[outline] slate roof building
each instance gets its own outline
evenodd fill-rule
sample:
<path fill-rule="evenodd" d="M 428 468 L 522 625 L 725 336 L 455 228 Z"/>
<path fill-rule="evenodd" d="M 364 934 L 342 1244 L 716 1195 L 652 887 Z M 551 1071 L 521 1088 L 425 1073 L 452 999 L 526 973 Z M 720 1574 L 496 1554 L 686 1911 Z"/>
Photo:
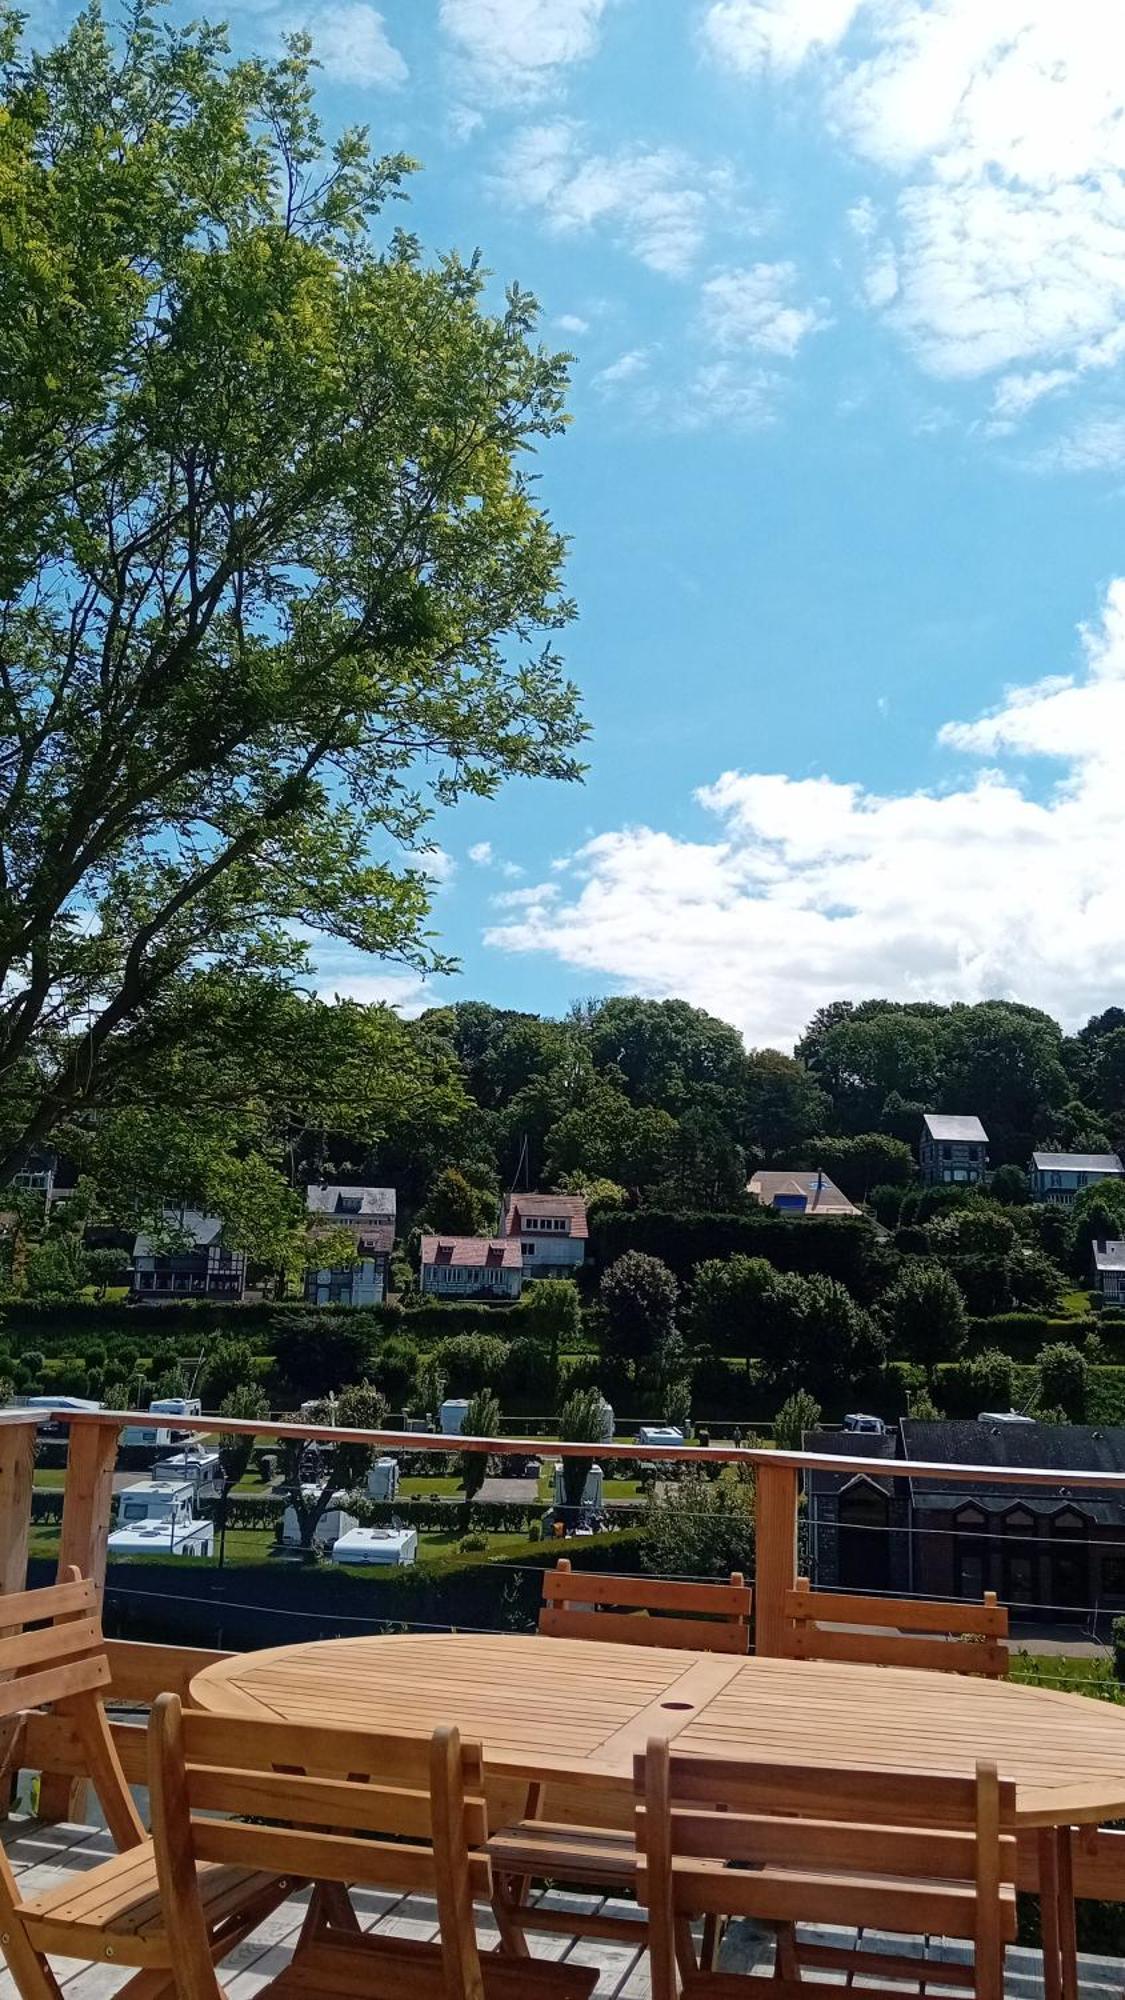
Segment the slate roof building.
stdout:
<path fill-rule="evenodd" d="M 931 1113 L 924 1116 L 919 1149 L 920 1178 L 927 1185 L 952 1184 L 974 1184 L 987 1179 L 988 1139 L 981 1121 L 975 1116 Z"/>
<path fill-rule="evenodd" d="M 883 1439 L 838 1432 L 813 1433 L 806 1442 L 819 1453 L 948 1464 L 949 1478 L 920 1480 L 816 1471 L 807 1475 L 811 1574 L 819 1587 L 899 1592 L 949 1599 L 979 1599 L 985 1589 L 995 1590 L 1014 1616 L 1088 1626 L 1094 1612 L 1111 1616 L 1125 1611 L 1125 1494 L 1112 1488 L 1070 1487 L 1067 1473 L 1125 1473 L 1125 1427 L 1044 1424 L 996 1416 L 971 1420 L 924 1421 L 907 1418 Z M 1057 1469 L 1058 1486 L 1019 1486 L 1019 1469 Z M 995 1467 L 1016 1475 L 1003 1485 L 972 1479 L 973 1467 Z"/>
<path fill-rule="evenodd" d="M 315 1183 L 306 1188 L 306 1207 L 310 1232 L 315 1235 L 342 1231 L 352 1238 L 359 1258 L 356 1264 L 307 1270 L 305 1282 L 305 1297 L 317 1304 L 371 1305 L 383 1302 L 388 1289 L 390 1261 L 395 1239 L 397 1206 L 395 1189 L 374 1186 Z"/>
<path fill-rule="evenodd" d="M 190 1209 L 169 1207 L 164 1212 L 169 1239 L 177 1240 L 179 1248 L 165 1249 L 160 1239 L 142 1231 L 134 1240 L 132 1260 L 132 1292 L 142 1302 L 154 1302 L 162 1298 L 188 1296 L 241 1298 L 245 1290 L 246 1254 L 224 1247 L 222 1219 Z"/>
<path fill-rule="evenodd" d="M 1125 1176 L 1125 1169 L 1117 1153 L 1093 1154 L 1037 1151 L 1033 1154 L 1029 1177 L 1032 1200 L 1070 1207 L 1078 1193 L 1086 1187 L 1108 1178 L 1119 1179 Z"/>
<path fill-rule="evenodd" d="M 1093 1259 L 1096 1283 L 1104 1298 L 1111 1303 L 1125 1303 L 1125 1239 L 1104 1239 L 1093 1243 Z"/>

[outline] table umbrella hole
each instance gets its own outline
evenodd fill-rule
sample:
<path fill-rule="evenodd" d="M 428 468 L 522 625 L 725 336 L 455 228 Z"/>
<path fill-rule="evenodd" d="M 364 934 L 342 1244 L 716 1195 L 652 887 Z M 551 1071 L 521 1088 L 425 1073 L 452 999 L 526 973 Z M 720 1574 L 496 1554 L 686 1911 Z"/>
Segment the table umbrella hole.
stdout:
<path fill-rule="evenodd" d="M 666 1701 L 661 1704 L 662 1708 L 669 1710 L 691 1710 L 695 1704 L 683 1701 Z"/>

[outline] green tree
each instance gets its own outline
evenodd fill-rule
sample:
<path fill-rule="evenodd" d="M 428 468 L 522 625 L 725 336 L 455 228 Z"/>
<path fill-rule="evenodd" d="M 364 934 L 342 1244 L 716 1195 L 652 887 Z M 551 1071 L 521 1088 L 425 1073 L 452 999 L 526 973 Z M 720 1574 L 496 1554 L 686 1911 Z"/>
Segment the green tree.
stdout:
<path fill-rule="evenodd" d="M 778 1411 L 774 1423 L 774 1440 L 778 1449 L 796 1451 L 801 1450 L 806 1433 L 816 1430 L 822 1415 L 821 1405 L 806 1390 L 799 1390 L 788 1398 Z"/>
<path fill-rule="evenodd" d="M 652 1105 L 633 1106 L 618 1086 L 597 1078 L 579 1103 L 559 1117 L 548 1129 L 544 1141 L 546 1178 L 554 1185 L 575 1173 L 613 1181 L 629 1189 L 645 1190 L 665 1179 L 671 1170 L 678 1130 L 676 1121 L 666 1110 Z"/>
<path fill-rule="evenodd" d="M 760 1352 L 760 1330 L 764 1304 L 774 1291 L 777 1273 L 766 1259 L 736 1254 L 726 1258 L 708 1259 L 696 1267 L 690 1298 L 690 1328 L 693 1338 L 719 1354 L 747 1355 Z"/>
<path fill-rule="evenodd" d="M 435 1354 L 427 1354 L 417 1363 L 416 1382 L 412 1403 L 420 1412 L 436 1421 L 441 1404 L 445 1397 L 448 1377 L 445 1368 Z"/>
<path fill-rule="evenodd" d="M 467 1436 L 491 1438 L 499 1435 L 501 1416 L 499 1400 L 490 1389 L 482 1389 L 469 1399 L 463 1429 Z M 484 1482 L 488 1468 L 488 1455 L 482 1452 L 465 1451 L 460 1456 L 460 1478 L 465 1497 L 465 1509 L 467 1518 L 473 1501 Z"/>
<path fill-rule="evenodd" d="M 887 1340 L 882 1328 L 870 1313 L 860 1307 L 842 1283 L 823 1276 L 780 1275 L 765 1305 L 764 1326 L 769 1342 L 763 1341 L 764 1356 L 772 1382 L 791 1394 L 802 1388 L 827 1395 L 851 1390 L 884 1366 Z"/>
<path fill-rule="evenodd" d="M 658 1349 L 673 1331 L 680 1289 L 670 1269 L 659 1259 L 637 1251 L 628 1251 L 604 1272 L 599 1287 L 599 1300 L 604 1318 L 606 1345 L 611 1352 L 630 1360 L 644 1359 Z"/>
<path fill-rule="evenodd" d="M 258 1380 L 253 1349 L 244 1341 L 220 1336 L 210 1345 L 205 1358 L 200 1395 L 205 1408 L 211 1410 L 221 1409 L 224 1399 L 232 1393 Z"/>
<path fill-rule="evenodd" d="M 576 1390 L 566 1399 L 559 1414 L 559 1441 L 578 1443 L 598 1443 L 603 1437 L 605 1404 L 601 1391 L 595 1387 Z M 571 1507 L 580 1506 L 588 1472 L 593 1461 L 592 1456 L 563 1456 L 562 1472 L 565 1503 Z"/>
<path fill-rule="evenodd" d="M 301 1477 L 301 1465 L 306 1451 L 302 1439 L 282 1441 L 282 1469 L 288 1502 L 294 1508 L 301 1550 L 312 1551 L 316 1529 L 338 1491 L 350 1492 L 363 1484 L 376 1448 L 375 1442 L 354 1443 L 341 1441 L 329 1442 L 323 1448 L 323 1469 L 316 1483 L 307 1486 Z M 386 1426 L 387 1400 L 369 1381 L 344 1388 L 339 1395 L 327 1399 L 314 1408 L 311 1421 L 335 1428 L 377 1431 Z"/>
<path fill-rule="evenodd" d="M 0 1056 L 6 1080 L 0 1178 L 66 1114 L 119 1102 L 130 1086 L 128 1030 L 196 966 L 264 968 L 284 984 L 303 968 L 302 928 L 423 967 L 443 964 L 426 931 L 431 814 L 466 793 L 488 797 L 510 775 L 572 778 L 582 725 L 549 636 L 571 615 L 561 589 L 562 548 L 525 469 L 528 454 L 564 425 L 565 360 L 534 345 L 535 303 L 513 286 L 499 314 L 485 306 L 486 270 L 453 254 L 426 262 L 415 237 L 380 220 L 412 166 L 403 156 L 373 159 L 359 131 L 327 143 L 315 116 L 308 41 L 294 36 L 280 62 L 228 60 L 221 30 L 163 23 L 143 0 L 118 46 L 92 7 L 46 55 L 25 55 L 10 23 L 0 53 L 7 228 L 0 277 L 0 449 L 5 499 L 0 526 L 0 728 L 10 749 L 0 795 Z"/>
<path fill-rule="evenodd" d="M 577 1287 L 571 1279 L 538 1279 L 526 1286 L 522 1294 L 520 1318 L 526 1321 L 529 1338 L 542 1346 L 546 1357 L 546 1371 L 552 1384 L 558 1386 L 561 1354 L 576 1349 L 581 1334 L 582 1316 Z M 549 1392 L 553 1400 L 555 1390 L 553 1386 Z"/>
<path fill-rule="evenodd" d="M 428 1192 L 421 1221 L 424 1226 L 439 1234 L 471 1236 L 494 1234 L 499 1207 L 499 1189 L 495 1180 L 486 1169 L 448 1166 L 438 1174 Z"/>
<path fill-rule="evenodd" d="M 124 1252 L 103 1248 L 95 1248 L 84 1251 L 89 1284 L 95 1288 L 99 1300 L 105 1300 L 110 1285 L 116 1280 L 120 1283 L 125 1269 Z"/>
<path fill-rule="evenodd" d="M 871 1190 L 880 1185 L 907 1185 L 914 1177 L 914 1163 L 910 1148 L 900 1140 L 874 1131 L 850 1137 L 813 1137 L 803 1148 L 803 1158 L 810 1168 L 822 1168 L 851 1200 L 858 1203 L 865 1202 Z"/>
<path fill-rule="evenodd" d="M 1031 1199 L 1027 1172 L 1016 1164 L 1008 1163 L 997 1168 L 991 1177 L 989 1191 L 994 1201 L 1006 1206 L 1023 1206 Z"/>
<path fill-rule="evenodd" d="M 226 1492 L 240 1483 L 249 1467 L 257 1438 L 250 1432 L 219 1433 L 218 1449 L 224 1472 Z M 246 1383 L 229 1391 L 219 1405 L 219 1415 L 250 1421 L 269 1419 L 269 1401 L 259 1385 Z"/>
<path fill-rule="evenodd" d="M 799 1154 L 814 1133 L 822 1128 L 828 1108 L 828 1099 L 804 1065 L 778 1051 L 769 1049 L 751 1051 L 747 1058 L 740 1091 L 740 1121 L 742 1142 L 766 1164 L 785 1156 Z"/>
<path fill-rule="evenodd" d="M 679 998 L 657 1001 L 622 995 L 593 1003 L 581 1016 L 595 1068 L 615 1071 L 633 1103 L 655 1107 L 677 1118 L 704 1102 L 716 1109 L 738 1089 L 745 1075 L 746 1055 L 739 1032 L 729 1024 Z"/>
<path fill-rule="evenodd" d="M 451 1336 L 439 1342 L 435 1352 L 436 1361 L 447 1377 L 451 1392 L 456 1396 L 473 1396 L 499 1378 L 507 1353 L 507 1343 L 496 1335 L 476 1334 Z"/>
<path fill-rule="evenodd" d="M 896 1357 L 915 1360 L 930 1368 L 938 1362 L 956 1359 L 964 1347 L 969 1325 L 964 1296 L 952 1275 L 939 1263 L 926 1259 L 906 1258 L 895 1281 L 881 1297 L 880 1310 L 888 1329 L 892 1351 Z"/>
<path fill-rule="evenodd" d="M 1037 1356 L 1036 1365 L 1038 1390 L 1037 1399 L 1041 1405 L 1061 1408 L 1069 1421 L 1080 1422 L 1085 1414 L 1088 1386 L 1088 1364 L 1082 1351 L 1071 1343 L 1061 1341 L 1044 1345 Z"/>
<path fill-rule="evenodd" d="M 90 1271 L 86 1255 L 80 1241 L 66 1236 L 51 1236 L 31 1246 L 27 1255 L 25 1270 L 27 1293 L 34 1298 L 70 1299 L 76 1297 L 89 1281 Z"/>
<path fill-rule="evenodd" d="M 754 1532 L 754 1485 L 750 1472 L 740 1467 L 726 1466 L 715 1481 L 694 1470 L 652 1494 L 646 1507 L 643 1525 L 642 1559 L 646 1569 L 665 1577 L 726 1579 L 733 1573 L 751 1574 L 753 1566 Z"/>

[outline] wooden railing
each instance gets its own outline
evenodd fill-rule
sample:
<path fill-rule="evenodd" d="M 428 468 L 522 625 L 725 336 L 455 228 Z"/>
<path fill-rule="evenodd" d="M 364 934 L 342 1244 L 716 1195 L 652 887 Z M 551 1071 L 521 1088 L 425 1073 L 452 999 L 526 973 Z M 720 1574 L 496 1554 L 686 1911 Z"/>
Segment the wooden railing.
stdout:
<path fill-rule="evenodd" d="M 538 1438 L 484 1438 L 390 1431 L 373 1432 L 308 1423 L 205 1416 L 175 1420 L 177 1430 L 207 1436 L 244 1432 L 266 1439 L 351 1443 L 386 1451 L 565 1457 L 702 1466 L 730 1464 L 752 1467 L 755 1478 L 755 1650 L 780 1657 L 791 1651 L 784 1599 L 796 1581 L 801 1475 L 810 1471 L 887 1479 L 1045 1488 L 1060 1496 L 1088 1489 L 1125 1492 L 1125 1475 L 1100 1472 L 1006 1469 L 713 1445 L 702 1447 L 567 1442 Z M 148 1412 L 53 1413 L 70 1433 L 58 1562 L 60 1571 L 74 1565 L 104 1588 L 115 1466 L 121 1429 L 151 1422 Z M 0 1413 L 0 1631 L 3 1627 L 2 1595 L 23 1587 L 28 1555 L 36 1429 L 41 1413 Z M 187 1647 L 114 1647 L 122 1676 L 121 1698 L 143 1701 L 165 1687 L 186 1687 L 201 1658 Z M 42 1788 L 43 1816 L 66 1817 L 76 1809 L 66 1758 L 59 1758 Z"/>

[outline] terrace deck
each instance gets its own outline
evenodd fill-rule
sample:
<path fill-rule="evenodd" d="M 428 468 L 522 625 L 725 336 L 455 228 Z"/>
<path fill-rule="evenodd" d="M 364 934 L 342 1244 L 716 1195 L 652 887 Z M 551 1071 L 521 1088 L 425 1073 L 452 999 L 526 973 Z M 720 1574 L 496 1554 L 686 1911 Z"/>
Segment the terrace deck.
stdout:
<path fill-rule="evenodd" d="M 76 1824 L 47 1824 L 14 1816 L 3 1828 L 4 1847 L 28 1894 L 40 1893 L 101 1860 L 111 1847 L 105 1830 Z M 249 2000 L 286 1964 L 304 1916 L 304 1898 L 297 1897 L 281 1906 L 250 1940 L 234 1951 L 221 1969 L 222 1983 L 231 2000 Z M 531 1947 L 536 1956 L 573 1959 L 600 1968 L 597 2000 L 649 2000 L 648 1957 L 628 1945 L 531 1933 Z M 435 1911 L 427 1899 L 361 1892 L 354 1899 L 366 1929 L 426 1939 L 436 1935 Z M 54 1967 L 68 2000 L 109 2000 L 131 1976 L 125 1970 L 58 1960 Z M 1125 1962 L 1082 1955 L 1079 1960 L 1080 2000 L 1119 2000 L 1125 1984 Z M 766 1975 L 773 1969 L 770 1942 L 739 1927 L 727 1938 L 723 1961 L 726 1968 Z M 1008 1951 L 1005 1983 L 1007 2000 L 1043 2000 L 1038 1955 L 1018 1948 Z M 631 1914 L 632 1905 L 550 1891 L 544 1899 L 555 1907 L 587 1913 L 605 1906 L 615 1914 Z M 929 1957 L 964 1957 L 965 1947 L 930 1940 Z M 17 2000 L 15 1985 L 6 1971 L 0 1968 L 0 2000 Z M 843 1933 L 815 1932 L 821 1942 L 848 1942 Z M 495 1935 L 486 1912 L 479 1923 L 482 1940 Z M 842 1975 L 819 1975 L 827 1983 L 842 1983 Z M 935 1983 L 927 1990 L 937 1997 L 943 1990 Z M 907 1990 L 887 1981 L 887 1991 Z M 963 1989 L 947 1989 L 963 2000 Z M 903 1950 L 903 1940 L 895 1939 L 894 1949 Z"/>

